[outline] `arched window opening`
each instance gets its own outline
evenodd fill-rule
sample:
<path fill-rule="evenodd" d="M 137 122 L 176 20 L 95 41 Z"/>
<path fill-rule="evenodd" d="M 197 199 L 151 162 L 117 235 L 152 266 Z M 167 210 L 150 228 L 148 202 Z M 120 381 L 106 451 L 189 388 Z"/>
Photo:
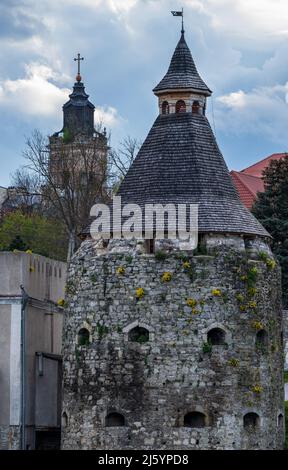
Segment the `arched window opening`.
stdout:
<path fill-rule="evenodd" d="M 258 414 L 253 412 L 251 412 L 246 414 L 245 413 L 243 420 L 244 428 L 247 429 L 254 429 L 258 427 L 259 425 L 260 419 Z"/>
<path fill-rule="evenodd" d="M 225 331 L 220 328 L 212 328 L 207 334 L 207 342 L 211 344 L 212 345 L 223 345 L 227 344 L 225 342 L 226 335 Z"/>
<path fill-rule="evenodd" d="M 194 428 L 201 428 L 205 427 L 206 423 L 206 415 L 200 412 L 189 412 L 191 413 L 187 413 L 184 417 L 184 426 Z"/>
<path fill-rule="evenodd" d="M 284 418 L 283 414 L 281 412 L 278 416 L 278 426 L 281 427 L 283 426 Z"/>
<path fill-rule="evenodd" d="M 263 329 L 262 329 L 257 332 L 256 337 L 255 344 L 257 349 L 261 351 L 266 350 L 268 346 L 268 333 Z"/>
<path fill-rule="evenodd" d="M 66 412 L 63 412 L 61 420 L 61 424 L 62 428 L 66 428 L 68 424 L 68 417 Z"/>
<path fill-rule="evenodd" d="M 255 237 L 248 236 L 244 236 L 244 241 L 245 249 L 249 251 L 249 250 L 253 250 L 253 243 L 255 239 Z"/>
<path fill-rule="evenodd" d="M 89 340 L 90 336 L 89 331 L 85 328 L 83 328 L 79 330 L 78 335 L 78 345 L 81 346 L 85 346 L 89 344 Z"/>
<path fill-rule="evenodd" d="M 125 426 L 125 419 L 123 415 L 119 413 L 115 412 L 112 412 L 107 415 L 105 419 L 105 426 L 108 427 L 116 427 Z"/>
<path fill-rule="evenodd" d="M 136 342 L 141 344 L 149 341 L 149 331 L 145 328 L 137 326 L 138 327 L 133 328 L 129 333 L 129 341 L 134 342 Z"/>
<path fill-rule="evenodd" d="M 192 107 L 192 114 L 200 114 L 200 105 L 199 101 L 194 101 Z"/>
<path fill-rule="evenodd" d="M 165 100 L 162 104 L 162 114 L 169 114 L 169 103 L 166 101 Z"/>
<path fill-rule="evenodd" d="M 176 104 L 176 113 L 185 113 L 186 111 L 186 106 L 185 101 L 181 100 L 178 100 Z"/>

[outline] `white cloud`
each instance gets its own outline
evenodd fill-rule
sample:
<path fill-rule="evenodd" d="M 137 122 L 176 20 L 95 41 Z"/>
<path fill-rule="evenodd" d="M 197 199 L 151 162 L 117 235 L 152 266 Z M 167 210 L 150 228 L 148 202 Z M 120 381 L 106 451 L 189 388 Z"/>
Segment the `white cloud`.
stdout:
<path fill-rule="evenodd" d="M 103 107 L 99 107 L 97 106 L 95 110 L 95 123 L 101 123 L 105 126 L 112 128 L 116 126 L 121 119 L 118 114 L 116 108 L 109 106 Z"/>
<path fill-rule="evenodd" d="M 139 4 L 139 0 L 108 0 L 108 4 L 111 10 L 116 13 L 121 13 L 130 11 L 138 2 Z"/>
<path fill-rule="evenodd" d="M 133 8 L 137 3 L 141 3 L 141 0 L 81 0 L 81 8 L 97 9 L 100 7 L 109 9 L 113 12 L 118 14 L 120 12 L 126 12 Z M 79 6 L 79 0 L 62 0 L 61 3 L 68 6 L 75 6 L 73 5 Z M 60 2 L 57 0 L 49 0 L 49 4 L 53 3 L 57 4 Z"/>
<path fill-rule="evenodd" d="M 219 97 L 218 96 L 218 101 L 231 108 L 244 108 L 247 103 L 247 96 L 242 90 L 238 90 L 240 91 L 230 93 L 230 94 Z"/>
<path fill-rule="evenodd" d="M 255 88 L 249 92 L 245 92 L 242 90 L 218 97 L 216 101 L 217 105 L 216 112 L 216 127 L 227 133 L 254 135 L 263 135 L 278 144 L 284 144 L 287 146 L 288 100 L 288 82 L 284 85 L 277 85 L 269 87 L 261 87 Z"/>
<path fill-rule="evenodd" d="M 59 73 L 53 70 L 48 66 L 36 63 L 32 63 L 25 66 L 26 72 L 26 76 L 20 79 L 0 81 L 0 107 L 21 113 L 21 114 L 36 117 L 51 117 L 59 115 L 62 105 L 69 99 L 68 96 L 72 91 L 67 88 L 60 88 L 53 82 L 63 78 Z M 95 110 L 95 122 L 102 122 L 105 126 L 113 127 L 118 123 L 119 117 L 117 111 L 114 107 L 107 106 L 105 107 L 97 107 Z"/>
<path fill-rule="evenodd" d="M 49 67 L 41 64 L 33 63 L 26 66 L 26 73 L 25 77 L 14 80 L 9 79 L 0 81 L 0 103 L 1 107 L 31 116 L 50 116 L 57 112 L 63 104 L 67 100 L 70 90 L 66 88 L 60 88 L 50 80 L 58 79 L 60 76 Z"/>
<path fill-rule="evenodd" d="M 265 33 L 271 35 L 277 35 L 281 32 L 287 31 L 288 17 L 288 4 L 287 0 L 202 0 L 184 0 L 186 7 L 196 10 L 210 17 L 212 26 L 222 33 L 239 34 L 251 37 L 255 37 L 260 33 Z"/>
<path fill-rule="evenodd" d="M 160 79 L 173 51 L 173 39 L 180 29 L 180 19 L 173 19 L 169 10 L 184 8 L 186 36 L 203 79 L 221 96 L 216 101 L 217 126 L 229 133 L 265 133 L 265 137 L 280 139 L 280 131 L 286 136 L 287 106 L 285 101 L 287 73 L 287 49 L 286 38 L 288 27 L 288 0 L 280 0 L 157 0 L 81 0 L 45 0 L 41 2 L 26 0 L 22 8 L 34 15 L 45 27 L 37 29 L 37 23 L 30 36 L 20 41 L 18 37 L 10 36 L 1 40 L 0 58 L 10 56 L 9 73 L 19 77 L 19 65 L 27 56 L 38 63 L 27 66 L 25 77 L 14 80 L 0 80 L 0 106 L 9 108 L 26 116 L 51 116 L 55 113 L 59 116 L 63 103 L 67 100 L 74 74 L 74 54 L 79 50 L 87 60 L 83 65 L 83 78 L 91 95 L 99 96 L 97 87 L 101 86 L 102 102 L 111 102 L 127 116 L 135 98 L 135 94 L 123 103 L 115 92 L 110 101 L 111 93 L 98 78 L 100 74 L 114 76 L 116 86 L 120 76 L 126 77 L 123 71 L 135 64 L 136 74 L 129 73 L 129 82 L 142 86 L 141 90 Z M 120 119 L 115 108 L 107 106 L 95 110 L 95 120 L 101 120 L 109 127 L 116 126 Z M 112 65 L 119 55 L 117 74 Z M 130 132 L 134 132 L 135 122 L 130 122 Z M 283 90 L 277 89 L 276 83 L 283 84 Z M 143 69 L 142 64 L 147 64 L 147 73 Z M 129 84 L 122 79 L 124 88 Z M 138 122 L 145 121 L 142 115 Z M 141 76 L 136 73 L 141 70 Z"/>

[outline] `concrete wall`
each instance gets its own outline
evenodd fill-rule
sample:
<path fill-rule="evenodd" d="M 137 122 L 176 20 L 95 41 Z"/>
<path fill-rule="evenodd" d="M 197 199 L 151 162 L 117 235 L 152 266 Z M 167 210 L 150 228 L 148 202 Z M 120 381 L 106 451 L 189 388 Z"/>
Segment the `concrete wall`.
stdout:
<path fill-rule="evenodd" d="M 21 308 L 20 299 L 0 297 L 0 350 L 1 354 L 0 363 L 0 388 L 1 392 L 0 415 L 0 449 L 18 449 L 20 444 L 19 435 L 21 388 L 20 376 L 21 370 L 20 366 L 21 322 Z"/>
<path fill-rule="evenodd" d="M 0 425 L 6 424 L 10 424 L 10 349 L 11 327 L 11 305 L 0 305 L 0 372 L 0 389 L 1 393 L 0 410 Z"/>
<path fill-rule="evenodd" d="M 9 296 L 20 295 L 20 285 L 22 284 L 29 296 L 39 300 L 49 300 L 55 303 L 63 295 L 65 285 L 66 271 L 66 263 L 49 259 L 40 255 L 28 254 L 21 252 L 14 253 L 10 252 L 0 252 L 0 295 Z"/>
<path fill-rule="evenodd" d="M 58 368 L 62 365 L 56 361 L 56 373 L 51 366 L 46 368 L 45 379 L 45 393 L 37 393 L 37 386 L 40 385 L 38 378 L 36 352 L 45 353 L 58 356 L 61 352 L 63 315 L 62 310 L 56 305 L 57 299 L 65 297 L 66 264 L 37 255 L 22 253 L 0 252 L 0 259 L 0 389 L 1 393 L 0 408 L 0 448 L 20 448 L 19 431 L 21 408 L 21 297 L 20 283 L 24 286 L 29 298 L 25 312 L 26 328 L 25 334 L 26 342 L 26 419 L 27 433 L 26 444 L 33 450 L 35 442 L 35 426 L 45 426 L 49 423 L 58 426 L 60 418 L 59 409 L 60 398 L 58 388 L 61 381 Z M 40 400 L 44 401 L 46 393 L 46 403 L 41 419 L 37 410 Z M 55 381 L 57 376 L 58 384 L 55 391 Z"/>

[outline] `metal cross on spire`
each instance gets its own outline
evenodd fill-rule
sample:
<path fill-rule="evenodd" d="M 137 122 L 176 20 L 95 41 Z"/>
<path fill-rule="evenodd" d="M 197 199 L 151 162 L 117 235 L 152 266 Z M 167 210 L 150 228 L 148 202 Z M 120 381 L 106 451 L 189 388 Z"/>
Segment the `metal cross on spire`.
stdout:
<path fill-rule="evenodd" d="M 80 61 L 85 59 L 83 57 L 82 58 L 79 52 L 77 55 L 77 58 L 73 58 L 75 59 L 73 60 L 78 62 L 78 72 L 76 78 L 76 79 L 79 83 L 81 81 L 80 68 Z"/>
<path fill-rule="evenodd" d="M 181 32 L 183 35 L 185 31 L 184 28 L 184 10 L 182 7 L 182 11 L 171 11 L 172 15 L 175 16 L 181 16 L 182 18 L 182 27 Z"/>

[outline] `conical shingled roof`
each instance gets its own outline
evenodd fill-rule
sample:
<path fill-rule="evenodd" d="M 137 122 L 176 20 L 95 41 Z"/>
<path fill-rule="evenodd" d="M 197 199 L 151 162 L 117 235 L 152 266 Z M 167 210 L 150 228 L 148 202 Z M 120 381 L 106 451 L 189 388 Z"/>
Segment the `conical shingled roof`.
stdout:
<path fill-rule="evenodd" d="M 200 232 L 235 233 L 268 237 L 270 235 L 242 203 L 233 184 L 227 167 L 219 149 L 208 121 L 204 115 L 188 113 L 178 113 L 158 116 L 138 154 L 122 183 L 117 195 L 122 197 L 122 204 L 133 203 L 137 204 L 144 208 L 145 204 L 198 204 L 199 218 L 198 223 Z"/>
<path fill-rule="evenodd" d="M 191 89 L 203 92 L 203 94 L 210 96 L 212 92 L 203 81 L 198 72 L 191 54 L 184 37 L 184 33 L 183 31 L 174 53 L 167 73 L 157 86 L 154 88 L 153 92 L 156 93 L 166 90 L 185 89 Z"/>

